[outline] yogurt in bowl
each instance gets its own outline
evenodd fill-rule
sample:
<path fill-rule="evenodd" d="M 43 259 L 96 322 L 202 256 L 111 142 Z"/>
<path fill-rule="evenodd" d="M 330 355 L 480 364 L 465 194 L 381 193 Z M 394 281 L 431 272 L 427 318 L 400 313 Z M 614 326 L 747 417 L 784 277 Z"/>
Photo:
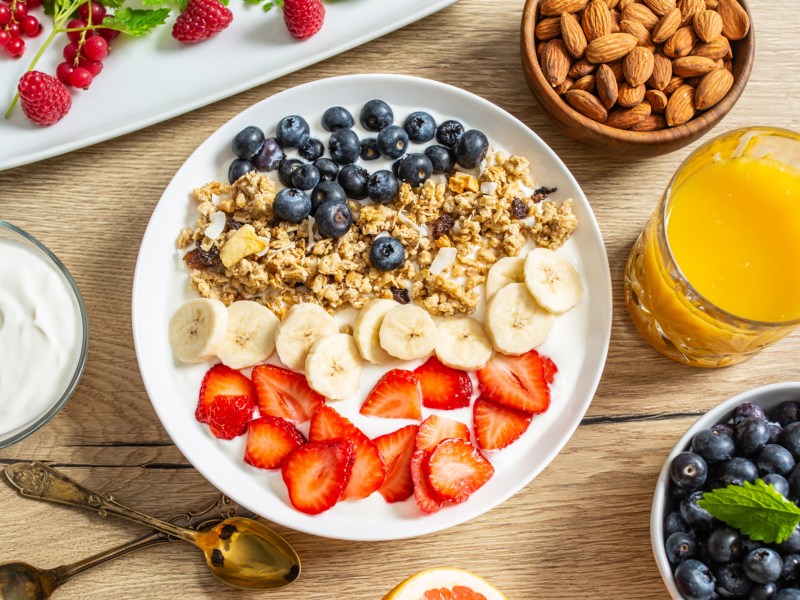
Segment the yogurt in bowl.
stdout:
<path fill-rule="evenodd" d="M 88 350 L 88 322 L 85 305 L 77 285 L 61 261 L 37 240 L 20 229 L 4 221 L 0 221 L 0 447 L 4 447 L 24 438 L 46 423 L 62 408 L 76 387 L 84 368 Z"/>

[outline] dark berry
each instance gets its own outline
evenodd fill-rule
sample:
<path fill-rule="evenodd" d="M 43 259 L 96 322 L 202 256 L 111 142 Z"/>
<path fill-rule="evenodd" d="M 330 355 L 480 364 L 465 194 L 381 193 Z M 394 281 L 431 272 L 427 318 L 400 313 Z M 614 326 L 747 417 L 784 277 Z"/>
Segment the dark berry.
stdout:
<path fill-rule="evenodd" d="M 689 528 L 679 511 L 673 511 L 668 514 L 663 523 L 665 538 L 670 536 L 672 533 L 681 532 L 688 532 Z"/>
<path fill-rule="evenodd" d="M 791 453 L 785 447 L 775 444 L 766 444 L 758 453 L 755 459 L 755 463 L 761 475 L 772 474 L 786 475 L 791 472 L 795 465 L 795 461 Z"/>
<path fill-rule="evenodd" d="M 733 439 L 734 429 L 732 425 L 728 423 L 720 423 L 713 426 L 711 429 L 719 433 L 724 433 L 728 435 Z"/>
<path fill-rule="evenodd" d="M 529 208 L 527 204 L 519 198 L 515 197 L 512 201 L 511 206 L 511 216 L 516 219 L 523 219 L 528 217 L 529 213 Z"/>
<path fill-rule="evenodd" d="M 314 163 L 320 173 L 321 181 L 335 181 L 338 175 L 339 167 L 333 160 L 326 158 L 319 158 Z"/>
<path fill-rule="evenodd" d="M 315 218 L 315 222 L 318 230 L 321 235 L 326 238 L 338 238 L 344 235 L 350 230 L 352 223 L 352 217 L 350 209 L 345 202 L 340 202 L 328 201 L 319 206 Z"/>
<path fill-rule="evenodd" d="M 800 576 L 800 554 L 792 553 L 790 554 L 782 555 L 783 565 L 780 580 L 783 585 L 792 585 L 797 583 Z"/>
<path fill-rule="evenodd" d="M 769 433 L 768 443 L 772 444 L 776 444 L 783 430 L 779 423 L 767 421 Z"/>
<path fill-rule="evenodd" d="M 695 541 L 693 537 L 686 533 L 682 532 L 676 532 L 669 536 L 665 543 L 665 549 L 667 558 L 671 564 L 677 564 L 685 560 L 695 556 Z"/>
<path fill-rule="evenodd" d="M 433 223 L 432 228 L 432 236 L 435 241 L 448 233 L 455 223 L 455 219 L 451 215 L 444 213 L 438 217 Z"/>
<path fill-rule="evenodd" d="M 377 138 L 377 147 L 382 156 L 392 159 L 396 159 L 405 154 L 409 141 L 406 132 L 400 127 L 396 125 L 389 125 L 380 131 Z"/>
<path fill-rule="evenodd" d="M 324 144 L 319 140 L 312 138 L 307 141 L 299 148 L 298 153 L 301 157 L 311 162 L 312 162 L 321 157 L 324 153 Z"/>
<path fill-rule="evenodd" d="M 691 444 L 692 451 L 703 457 L 707 463 L 712 463 L 724 461 L 729 459 L 733 456 L 735 447 L 733 440 L 729 435 L 713 428 L 700 430 L 693 438 Z"/>
<path fill-rule="evenodd" d="M 278 170 L 279 179 L 282 184 L 287 187 L 292 187 L 292 177 L 294 170 L 304 163 L 298 159 L 284 159 L 280 164 Z"/>
<path fill-rule="evenodd" d="M 394 286 L 389 289 L 392 293 L 393 299 L 400 304 L 404 305 L 410 303 L 410 295 L 408 289 L 395 287 Z"/>
<path fill-rule="evenodd" d="M 304 118 L 298 115 L 292 115 L 283 118 L 279 121 L 276 132 L 276 137 L 278 142 L 282 148 L 298 148 L 304 144 L 310 137 L 310 129 L 308 124 Z"/>
<path fill-rule="evenodd" d="M 277 168 L 285 158 L 283 151 L 278 143 L 276 138 L 269 137 L 265 139 L 258 153 L 251 160 L 258 170 L 265 171 L 271 171 Z"/>
<path fill-rule="evenodd" d="M 733 425 L 735 426 L 747 418 L 754 417 L 767 421 L 767 417 L 763 409 L 758 405 L 751 403 L 742 403 L 735 408 L 732 420 Z"/>
<path fill-rule="evenodd" d="M 772 599 L 773 600 L 800 600 L 800 589 L 796 588 L 785 588 L 776 592 Z"/>
<path fill-rule="evenodd" d="M 717 563 L 726 563 L 739 555 L 741 548 L 741 536 L 737 530 L 727 527 L 721 527 L 714 530 L 709 537 L 707 543 L 708 556 Z"/>
<path fill-rule="evenodd" d="M 189 252 L 184 256 L 184 260 L 189 268 L 194 268 L 201 269 L 218 265 L 221 261 L 219 253 L 219 249 L 215 246 L 211 246 L 207 251 L 202 248 L 202 240 L 197 240 L 195 244 L 195 249 Z"/>
<path fill-rule="evenodd" d="M 360 158 L 366 161 L 375 160 L 381 157 L 378 149 L 377 140 L 374 138 L 366 138 L 361 140 L 360 145 Z"/>
<path fill-rule="evenodd" d="M 342 167 L 338 176 L 338 182 L 345 191 L 348 198 L 359 200 L 363 199 L 367 197 L 367 184 L 369 173 L 362 167 L 355 164 L 349 164 Z"/>
<path fill-rule="evenodd" d="M 464 133 L 464 129 L 462 124 L 455 120 L 447 120 L 439 125 L 436 131 L 436 140 L 440 144 L 453 149 Z"/>
<path fill-rule="evenodd" d="M 767 443 L 770 433 L 766 421 L 758 417 L 746 417 L 739 424 L 735 426 L 734 439 L 737 448 L 740 453 L 745 456 L 753 455 Z"/>
<path fill-rule="evenodd" d="M 749 595 L 747 596 L 747 600 L 772 600 L 777 592 L 777 587 L 775 583 L 770 583 L 766 584 L 756 584 L 751 587 Z"/>
<path fill-rule="evenodd" d="M 445 146 L 439 145 L 433 145 L 426 148 L 424 154 L 431 160 L 433 173 L 450 173 L 455 167 L 455 155 L 450 149 Z"/>
<path fill-rule="evenodd" d="M 754 582 L 764 584 L 777 581 L 781 575 L 783 564 L 780 556 L 776 551 L 769 548 L 761 548 L 752 551 L 746 555 L 742 563 L 745 572 L 748 578 Z"/>
<path fill-rule="evenodd" d="M 250 160 L 258 153 L 265 141 L 265 136 L 263 131 L 259 128 L 255 126 L 248 126 L 239 132 L 233 139 L 231 146 L 233 153 L 238 157 Z"/>
<path fill-rule="evenodd" d="M 351 113 L 346 109 L 340 106 L 335 106 L 327 109 L 323 114 L 321 123 L 324 129 L 331 132 L 334 132 L 340 129 L 348 129 L 353 127 L 355 122 Z"/>
<path fill-rule="evenodd" d="M 358 160 L 360 153 L 360 144 L 359 139 L 356 133 L 349 129 L 341 129 L 331 134 L 329 141 L 329 149 L 331 158 L 339 165 L 344 165 L 353 163 Z"/>
<path fill-rule="evenodd" d="M 465 132 L 454 147 L 457 163 L 468 169 L 474 168 L 478 166 L 484 158 L 489 146 L 488 140 L 484 133 L 478 130 L 473 129 Z"/>
<path fill-rule="evenodd" d="M 399 186 L 398 178 L 388 170 L 380 170 L 371 174 L 367 181 L 367 194 L 372 201 L 381 204 L 386 204 L 394 200 L 398 194 Z"/>
<path fill-rule="evenodd" d="M 790 498 L 794 500 L 800 499 L 800 465 L 796 465 L 792 471 L 787 478 L 789 484 L 790 492 Z"/>
<path fill-rule="evenodd" d="M 717 568 L 716 573 L 716 590 L 722 598 L 739 598 L 746 594 L 750 591 L 752 584 L 748 579 L 742 567 L 739 563 L 724 564 Z"/>
<path fill-rule="evenodd" d="M 717 478 L 721 486 L 725 487 L 732 484 L 741 486 L 744 481 L 754 482 L 758 477 L 758 471 L 754 463 L 747 459 L 740 457 L 734 457 L 720 464 L 717 474 Z"/>
<path fill-rule="evenodd" d="M 689 526 L 704 529 L 708 529 L 717 523 L 716 519 L 707 511 L 698 505 L 698 501 L 702 498 L 703 492 L 699 491 L 695 491 L 684 498 L 680 503 L 680 511 L 681 515 Z"/>
<path fill-rule="evenodd" d="M 404 123 L 403 127 L 407 134 L 410 141 L 417 143 L 424 143 L 433 139 L 436 132 L 436 125 L 435 121 L 431 115 L 422 111 L 417 111 L 409 114 Z"/>
<path fill-rule="evenodd" d="M 403 157 L 394 161 L 392 164 L 391 168 L 392 172 L 395 176 L 399 178 L 399 167 L 401 163 L 404 159 L 406 157 Z"/>
<path fill-rule="evenodd" d="M 679 591 L 686 600 L 709 600 L 714 597 L 715 582 L 715 578 L 705 564 L 693 559 L 689 559 L 679 564 L 675 570 L 674 575 L 676 585 Z"/>
<path fill-rule="evenodd" d="M 405 259 L 405 249 L 400 241 L 388 235 L 375 238 L 372 244 L 369 255 L 371 266 L 383 271 L 390 271 L 402 265 Z"/>
<path fill-rule="evenodd" d="M 320 181 L 320 175 L 318 169 L 312 164 L 301 164 L 292 172 L 292 186 L 301 190 L 311 190 L 315 188 Z"/>
<path fill-rule="evenodd" d="M 231 164 L 229 168 L 228 175 L 229 182 L 233 183 L 247 173 L 256 170 L 254 165 L 249 160 L 241 158 L 236 158 Z"/>
<path fill-rule="evenodd" d="M 299 223 L 310 214 L 311 206 L 311 201 L 308 195 L 304 191 L 292 188 L 283 188 L 276 196 L 272 205 L 274 214 L 280 219 L 294 223 Z"/>
<path fill-rule="evenodd" d="M 311 203 L 312 201 L 311 215 L 316 216 L 317 209 L 325 202 L 331 202 L 346 203 L 347 198 L 344 190 L 337 182 L 331 181 L 323 181 L 318 184 L 311 194 Z"/>
<path fill-rule="evenodd" d="M 796 525 L 789 537 L 776 546 L 780 552 L 789 553 L 795 553 L 800 552 L 800 530 Z"/>
<path fill-rule="evenodd" d="M 800 420 L 800 403 L 793 401 L 785 401 L 778 405 L 778 406 L 773 413 L 773 419 L 777 421 L 781 426 L 785 427 L 792 423 Z"/>
<path fill-rule="evenodd" d="M 374 99 L 367 102 L 362 108 L 359 119 L 360 123 L 365 129 L 376 132 L 391 124 L 393 120 L 393 113 L 391 108 L 385 101 Z"/>
<path fill-rule="evenodd" d="M 780 444 L 790 452 L 796 459 L 800 458 L 800 422 L 794 422 L 785 426 L 778 438 Z"/>
<path fill-rule="evenodd" d="M 765 484 L 773 486 L 777 492 L 787 497 L 789 496 L 789 484 L 786 478 L 781 475 L 773 473 L 770 473 L 761 478 Z"/>
<path fill-rule="evenodd" d="M 692 452 L 682 452 L 673 459 L 670 469 L 670 475 L 673 482 L 677 485 L 684 489 L 698 489 L 705 482 L 708 472 L 707 466 L 703 458 L 699 455 Z"/>
<path fill-rule="evenodd" d="M 432 164 L 429 158 L 425 154 L 409 153 L 399 162 L 397 175 L 401 180 L 408 183 L 414 187 L 419 186 L 431 176 L 432 172 Z"/>

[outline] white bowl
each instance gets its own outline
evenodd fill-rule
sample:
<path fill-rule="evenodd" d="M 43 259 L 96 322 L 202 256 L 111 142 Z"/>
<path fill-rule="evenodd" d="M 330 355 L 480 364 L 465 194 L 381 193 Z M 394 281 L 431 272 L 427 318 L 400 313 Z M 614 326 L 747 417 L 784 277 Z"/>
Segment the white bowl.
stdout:
<path fill-rule="evenodd" d="M 744 392 L 720 404 L 703 415 L 684 434 L 666 459 L 659 476 L 656 486 L 651 511 L 651 544 L 656 562 L 663 580 L 672 598 L 676 600 L 684 600 L 674 583 L 673 572 L 664 549 L 663 522 L 667 511 L 670 480 L 669 468 L 674 458 L 681 452 L 688 448 L 694 435 L 700 431 L 729 419 L 738 405 L 747 402 L 759 405 L 768 413 L 782 402 L 792 400 L 800 401 L 800 381 L 770 384 Z"/>

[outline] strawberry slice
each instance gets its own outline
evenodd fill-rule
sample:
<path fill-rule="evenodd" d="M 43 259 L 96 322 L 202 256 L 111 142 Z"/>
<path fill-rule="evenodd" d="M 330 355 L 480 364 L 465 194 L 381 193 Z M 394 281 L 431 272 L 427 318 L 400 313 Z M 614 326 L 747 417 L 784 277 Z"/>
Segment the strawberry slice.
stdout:
<path fill-rule="evenodd" d="M 543 365 L 545 378 L 548 384 L 552 384 L 554 380 L 555 376 L 558 372 L 558 368 L 550 357 L 543 356 Z"/>
<path fill-rule="evenodd" d="M 443 500 L 431 487 L 429 483 L 428 476 L 429 460 L 431 453 L 423 450 L 416 450 L 412 456 L 410 467 L 413 485 L 413 491 L 416 503 L 420 509 L 427 514 L 431 514 L 439 511 L 443 504 Z"/>
<path fill-rule="evenodd" d="M 545 361 L 534 349 L 520 356 L 507 356 L 495 354 L 477 374 L 481 394 L 491 401 L 510 408 L 533 414 L 544 412 L 550 405 L 550 391 L 545 372 Z"/>
<path fill-rule="evenodd" d="M 431 487 L 442 499 L 457 503 L 465 502 L 472 493 L 484 485 L 494 473 L 494 469 L 490 462 L 483 457 L 478 450 L 468 442 L 458 439 L 446 439 L 439 444 L 430 456 L 428 467 L 428 481 Z"/>
<path fill-rule="evenodd" d="M 469 405 L 473 389 L 472 383 L 467 373 L 446 366 L 434 355 L 414 371 L 419 379 L 422 392 L 422 402 L 425 407 L 435 409 L 449 409 L 462 408 Z"/>
<path fill-rule="evenodd" d="M 208 409 L 216 397 L 220 395 L 237 396 L 248 396 L 252 399 L 256 399 L 256 391 L 252 381 L 240 372 L 219 363 L 210 368 L 205 375 L 201 384 L 198 404 L 195 414 L 197 421 L 204 423 L 208 422 Z"/>
<path fill-rule="evenodd" d="M 287 487 L 291 503 L 298 510 L 307 514 L 318 514 L 333 507 L 341 496 L 350 477 L 355 457 L 355 446 L 351 441 L 344 439 L 330 439 L 301 445 L 290 452 L 283 461 L 281 469 L 282 477 Z"/>
<path fill-rule="evenodd" d="M 414 487 L 411 472 L 411 461 L 414 450 L 415 439 L 418 429 L 418 425 L 408 425 L 398 430 L 379 437 L 373 440 L 386 466 L 386 477 L 378 491 L 388 503 L 403 501 L 410 497 L 413 493 Z"/>
<path fill-rule="evenodd" d="M 269 415 L 286 419 L 297 422 L 304 422 L 309 420 L 319 405 L 325 400 L 322 396 L 310 388 L 304 375 L 285 368 L 272 365 L 258 365 L 253 370 L 252 375 L 257 397 L 259 410 L 262 415 Z"/>
<path fill-rule="evenodd" d="M 498 450 L 504 448 L 514 442 L 527 430 L 532 418 L 531 414 L 518 411 L 492 402 L 480 396 L 473 405 L 473 423 L 478 447 L 485 450 Z"/>
<path fill-rule="evenodd" d="M 351 422 L 329 406 L 325 404 L 321 404 L 311 419 L 309 438 L 312 442 L 337 438 L 342 438 L 352 441 L 356 448 L 356 456 L 349 481 L 342 495 L 342 499 L 360 499 L 368 496 L 380 488 L 385 478 L 386 470 L 383 460 L 375 444 Z"/>
<path fill-rule="evenodd" d="M 284 419 L 271 416 L 263 416 L 248 423 L 248 434 L 244 459 L 250 465 L 263 469 L 275 469 L 280 468 L 282 462 L 287 455 L 297 447 L 305 443 L 305 439 L 295 426 Z"/>
<path fill-rule="evenodd" d="M 238 396 L 230 395 L 217 395 L 207 410 L 208 425 L 212 434 L 219 439 L 229 440 L 244 434 L 247 430 L 247 426 L 252 417 L 255 407 L 252 397 L 245 395 Z"/>
<path fill-rule="evenodd" d="M 438 444 L 444 439 L 451 438 L 456 438 L 469 441 L 469 431 L 467 427 L 464 423 L 436 415 L 431 415 L 420 424 L 415 443 L 415 450 L 422 450 L 429 453 L 433 451 Z"/>
<path fill-rule="evenodd" d="M 394 369 L 386 372 L 367 397 L 360 410 L 360 414 L 388 418 L 400 418 L 421 420 L 422 416 L 421 407 L 421 393 L 419 381 L 416 374 L 410 371 L 399 369 Z"/>

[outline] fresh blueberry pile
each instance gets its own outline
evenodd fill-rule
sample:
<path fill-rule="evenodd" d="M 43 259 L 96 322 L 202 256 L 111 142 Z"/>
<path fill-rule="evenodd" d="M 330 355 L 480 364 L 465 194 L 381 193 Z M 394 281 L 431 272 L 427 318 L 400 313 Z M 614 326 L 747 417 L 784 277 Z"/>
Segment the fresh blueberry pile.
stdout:
<path fill-rule="evenodd" d="M 476 168 L 485 157 L 489 144 L 485 134 L 477 130 L 465 130 L 460 121 L 448 120 L 438 125 L 430 114 L 420 111 L 409 113 L 401 126 L 394 123 L 394 112 L 386 102 L 376 99 L 367 102 L 358 115 L 359 125 L 376 136 L 361 139 L 353 129 L 357 121 L 345 107 L 337 106 L 326 109 L 320 125 L 331 134 L 326 144 L 312 137 L 308 122 L 300 115 L 286 116 L 279 121 L 274 137 L 268 137 L 260 127 L 248 126 L 236 134 L 231 145 L 235 158 L 229 166 L 228 179 L 232 183 L 251 171 L 278 171 L 278 178 L 285 188 L 277 193 L 273 206 L 274 213 L 282 220 L 298 224 L 311 215 L 321 236 L 338 239 L 350 230 L 353 220 L 347 199 L 387 204 L 397 197 L 401 181 L 417 187 L 435 173 L 448 174 L 459 164 L 466 169 Z M 370 254 L 371 264 L 377 269 L 392 270 L 403 264 L 406 255 L 403 244 L 389 235 L 374 239 Z M 391 169 L 368 171 L 359 161 L 366 163 L 380 158 L 393 160 Z M 430 143 L 434 138 L 437 143 L 427 146 L 423 152 L 409 152 L 409 145 Z M 288 151 L 296 151 L 298 158 L 289 158 Z"/>
<path fill-rule="evenodd" d="M 751 600 L 800 600 L 800 526 L 781 544 L 768 544 L 752 540 L 737 530 L 727 526 L 697 504 L 704 492 L 760 478 L 791 501 L 800 502 L 800 402 L 782 402 L 769 417 L 760 406 L 749 403 L 739 404 L 730 420 L 699 432 L 692 439 L 691 448 L 677 455 L 670 466 L 671 483 L 670 496 L 674 510 L 664 519 L 665 551 L 674 571 L 675 584 L 686 600 L 706 600 L 720 598 L 741 598 Z"/>

